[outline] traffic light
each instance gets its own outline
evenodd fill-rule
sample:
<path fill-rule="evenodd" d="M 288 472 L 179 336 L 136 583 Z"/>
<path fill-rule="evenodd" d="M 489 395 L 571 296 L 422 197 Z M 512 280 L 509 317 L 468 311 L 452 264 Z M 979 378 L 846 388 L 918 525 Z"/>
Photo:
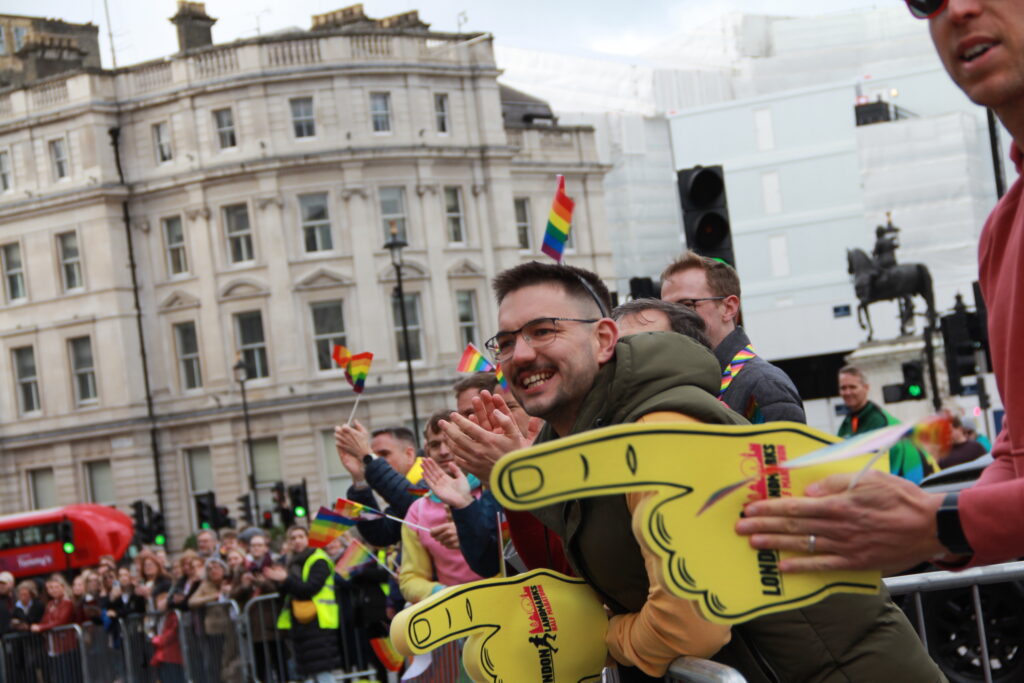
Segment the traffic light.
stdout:
<path fill-rule="evenodd" d="M 890 384 L 882 387 L 883 398 L 885 403 L 893 403 L 911 400 L 924 400 L 926 396 L 924 364 L 919 360 L 902 363 L 903 380 L 902 384 Z"/>
<path fill-rule="evenodd" d="M 252 499 L 248 493 L 237 498 L 239 505 L 239 519 L 248 525 L 255 525 L 255 520 L 253 512 Z"/>
<path fill-rule="evenodd" d="M 166 527 L 163 513 L 158 511 L 153 511 L 149 523 L 149 529 L 152 543 L 159 546 L 165 546 L 167 541 L 166 538 Z"/>
<path fill-rule="evenodd" d="M 688 247 L 699 255 L 722 260 L 735 268 L 735 258 L 732 240 L 723 170 L 721 165 L 699 166 L 677 171 L 677 183 L 683 211 L 685 237 Z"/>
<path fill-rule="evenodd" d="M 309 508 L 307 490 L 305 479 L 301 483 L 288 486 L 288 493 L 291 504 L 291 510 L 295 519 L 300 519 L 307 516 Z"/>
<path fill-rule="evenodd" d="M 283 481 L 277 481 L 272 488 L 272 495 L 274 503 L 274 511 L 278 513 L 282 525 L 287 528 L 293 524 L 294 520 L 294 515 L 291 509 L 288 507 L 286 495 L 286 488 Z"/>
<path fill-rule="evenodd" d="M 71 522 L 65 518 L 60 524 L 60 533 L 63 551 L 66 555 L 70 555 L 74 553 L 76 548 L 74 542 L 73 528 Z"/>
<path fill-rule="evenodd" d="M 946 366 L 951 395 L 961 395 L 964 391 L 962 378 L 977 374 L 975 351 L 978 347 L 972 339 L 971 331 L 973 327 L 976 332 L 980 328 L 976 314 L 968 313 L 963 303 L 961 295 L 957 294 L 953 312 L 941 318 L 940 325 L 943 338 Z"/>
<path fill-rule="evenodd" d="M 212 491 L 195 495 L 198 526 L 202 529 L 210 529 L 216 527 L 217 517 L 217 510 L 215 494 Z"/>
<path fill-rule="evenodd" d="M 151 505 L 142 500 L 137 500 L 132 502 L 131 506 L 135 533 L 135 543 L 142 545 L 153 542 L 155 535 L 153 528 L 153 519 L 155 515 L 154 511 Z"/>
<path fill-rule="evenodd" d="M 214 524 L 216 529 L 221 529 L 229 527 L 233 528 L 235 525 L 235 520 L 229 517 L 230 511 L 226 506 L 217 506 L 215 509 L 215 515 Z"/>
<path fill-rule="evenodd" d="M 652 278 L 648 277 L 632 277 L 629 282 L 631 299 L 635 300 L 646 298 L 660 298 L 660 292 L 657 291 Z"/>
<path fill-rule="evenodd" d="M 273 512 L 269 510 L 264 510 L 262 513 L 262 521 L 261 526 L 266 529 L 272 529 L 274 525 L 273 522 Z"/>

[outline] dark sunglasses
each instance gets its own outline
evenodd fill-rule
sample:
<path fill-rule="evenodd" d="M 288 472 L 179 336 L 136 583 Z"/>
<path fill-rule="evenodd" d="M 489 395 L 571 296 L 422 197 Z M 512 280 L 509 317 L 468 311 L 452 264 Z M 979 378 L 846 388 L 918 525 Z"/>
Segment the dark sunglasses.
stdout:
<path fill-rule="evenodd" d="M 942 12 L 946 7 L 948 0 L 905 0 L 909 10 L 914 17 L 921 19 L 930 19 Z"/>

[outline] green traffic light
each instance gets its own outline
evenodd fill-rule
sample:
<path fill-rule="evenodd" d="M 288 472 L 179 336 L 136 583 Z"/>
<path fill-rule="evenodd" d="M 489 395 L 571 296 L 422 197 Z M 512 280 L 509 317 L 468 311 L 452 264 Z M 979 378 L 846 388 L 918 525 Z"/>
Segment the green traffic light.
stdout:
<path fill-rule="evenodd" d="M 162 534 L 157 534 L 154 540 L 155 544 L 162 546 L 166 544 L 166 537 Z"/>
<path fill-rule="evenodd" d="M 205 521 L 200 524 L 202 529 L 210 529 L 211 527 L 210 523 Z"/>
<path fill-rule="evenodd" d="M 297 518 L 305 517 L 307 513 L 306 509 L 301 506 L 296 506 L 294 509 L 294 516 Z"/>
<path fill-rule="evenodd" d="M 918 397 L 922 395 L 922 388 L 920 385 L 912 384 L 908 386 L 908 394 L 913 397 Z"/>
<path fill-rule="evenodd" d="M 64 554 L 72 554 L 75 550 L 75 545 L 71 542 L 64 542 L 62 547 Z"/>

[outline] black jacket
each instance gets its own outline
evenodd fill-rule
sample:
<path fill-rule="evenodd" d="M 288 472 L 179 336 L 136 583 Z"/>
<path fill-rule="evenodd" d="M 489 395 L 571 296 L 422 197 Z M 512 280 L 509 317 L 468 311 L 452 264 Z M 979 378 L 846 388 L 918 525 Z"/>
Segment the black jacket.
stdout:
<path fill-rule="evenodd" d="M 305 677 L 340 668 L 342 664 L 339 646 L 339 635 L 335 629 L 321 629 L 316 618 L 307 623 L 299 623 L 293 613 L 291 634 L 299 674 Z M 305 581 L 301 578 L 306 559 L 317 549 L 310 547 L 300 553 L 290 555 L 287 566 L 288 575 L 281 586 L 281 591 L 290 600 L 311 600 L 323 587 L 334 569 L 327 560 L 314 562 Z"/>
<path fill-rule="evenodd" d="M 373 495 L 374 490 L 389 504 L 384 513 L 403 519 L 410 505 L 419 497 L 409 491 L 410 482 L 395 470 L 382 458 L 375 458 L 366 466 L 365 475 L 369 488 L 356 489 L 353 485 L 348 492 L 348 498 L 352 501 L 376 508 L 378 504 Z M 357 529 L 366 541 L 377 547 L 385 547 L 401 541 L 401 523 L 387 518 L 357 522 Z"/>
<path fill-rule="evenodd" d="M 791 379 L 782 370 L 757 355 L 745 364 L 732 381 L 729 387 L 722 396 L 722 400 L 732 409 L 753 423 L 787 421 L 807 423 L 800 396 Z M 723 372 L 730 364 L 736 353 L 751 343 L 741 326 L 737 328 L 714 349 L 714 354 Z"/>
<path fill-rule="evenodd" d="M 11 595 L 0 596 L 0 637 L 10 631 L 10 622 L 13 615 L 14 605 L 14 601 Z"/>

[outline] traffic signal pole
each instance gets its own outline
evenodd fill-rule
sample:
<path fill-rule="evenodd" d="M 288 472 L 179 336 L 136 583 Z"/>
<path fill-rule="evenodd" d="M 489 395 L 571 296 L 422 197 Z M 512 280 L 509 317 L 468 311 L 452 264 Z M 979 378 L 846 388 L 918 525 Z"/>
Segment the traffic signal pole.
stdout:
<path fill-rule="evenodd" d="M 936 331 L 935 326 L 935 316 L 930 314 L 928 318 L 928 322 L 925 329 L 924 340 L 925 345 L 924 349 L 929 380 L 931 385 L 932 401 L 933 407 L 936 412 L 940 411 L 942 404 L 940 397 L 937 376 L 935 361 L 934 336 Z"/>

